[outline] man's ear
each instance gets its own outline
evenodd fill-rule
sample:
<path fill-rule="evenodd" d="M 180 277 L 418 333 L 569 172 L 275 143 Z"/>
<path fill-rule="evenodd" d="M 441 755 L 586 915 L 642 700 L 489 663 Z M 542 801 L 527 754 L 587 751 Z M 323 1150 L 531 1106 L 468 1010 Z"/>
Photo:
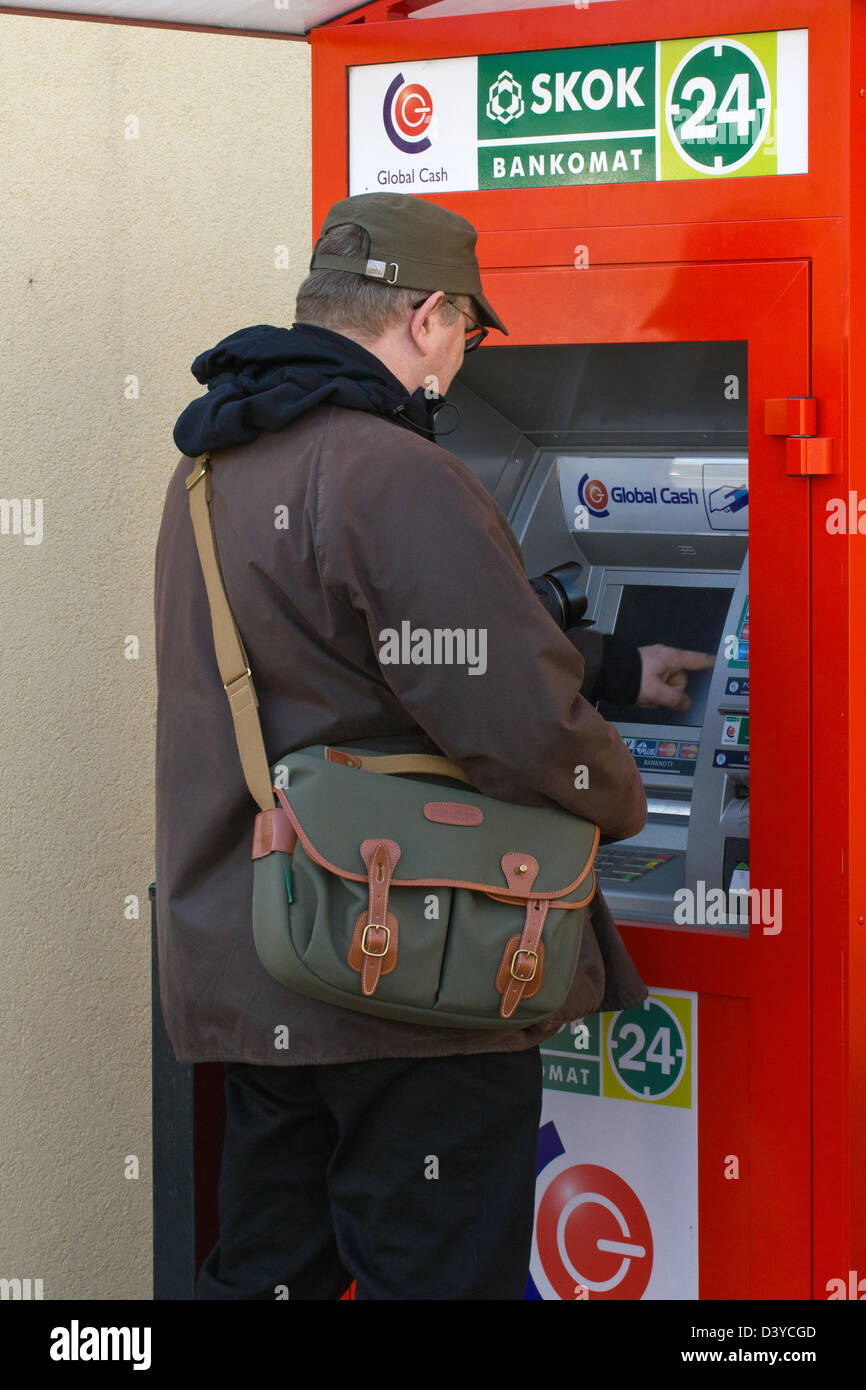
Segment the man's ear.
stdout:
<path fill-rule="evenodd" d="M 426 352 L 429 344 L 429 334 L 433 325 L 430 321 L 431 316 L 445 299 L 444 291 L 431 292 L 414 313 L 409 322 L 409 329 L 415 343 L 420 351 Z"/>

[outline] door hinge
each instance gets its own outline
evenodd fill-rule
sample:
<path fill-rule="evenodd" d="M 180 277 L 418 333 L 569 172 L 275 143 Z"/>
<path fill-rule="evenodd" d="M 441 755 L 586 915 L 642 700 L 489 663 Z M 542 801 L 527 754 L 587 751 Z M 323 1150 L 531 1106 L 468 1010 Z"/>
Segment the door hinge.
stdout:
<path fill-rule="evenodd" d="M 785 436 L 786 472 L 792 476 L 826 475 L 836 471 L 834 442 L 832 438 L 816 437 L 817 421 L 817 399 L 812 397 L 790 397 L 765 400 L 765 431 L 768 435 Z"/>

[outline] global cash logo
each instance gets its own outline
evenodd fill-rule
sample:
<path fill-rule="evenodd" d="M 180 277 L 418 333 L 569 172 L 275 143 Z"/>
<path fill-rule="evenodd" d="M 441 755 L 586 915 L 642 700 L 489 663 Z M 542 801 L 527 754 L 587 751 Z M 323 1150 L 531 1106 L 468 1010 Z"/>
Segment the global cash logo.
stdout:
<path fill-rule="evenodd" d="M 427 88 L 416 82 L 407 83 L 401 71 L 394 78 L 386 91 L 383 106 L 383 121 L 386 132 L 392 144 L 402 152 L 408 154 L 422 153 L 430 148 L 432 143 L 427 134 L 433 115 L 433 103 L 431 95 Z"/>
<path fill-rule="evenodd" d="M 580 502 L 592 516 L 600 518 L 609 516 L 608 501 L 608 491 L 604 483 L 598 479 L 590 479 L 589 473 L 584 473 L 578 484 L 578 496 Z"/>
<path fill-rule="evenodd" d="M 636 1191 L 616 1171 L 598 1164 L 583 1163 L 567 1152 L 553 1120 L 539 1129 L 534 1236 L 525 1298 L 557 1300 L 641 1300 L 648 1286 L 654 1263 L 653 1233 L 647 1211 Z"/>

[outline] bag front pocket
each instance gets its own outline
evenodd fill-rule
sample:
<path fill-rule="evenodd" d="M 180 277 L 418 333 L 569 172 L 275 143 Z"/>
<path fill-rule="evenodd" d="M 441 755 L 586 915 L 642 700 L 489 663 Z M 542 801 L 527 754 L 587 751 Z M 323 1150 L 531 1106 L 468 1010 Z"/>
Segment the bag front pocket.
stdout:
<path fill-rule="evenodd" d="M 289 906 L 289 928 L 293 947 L 305 967 L 321 981 L 348 994 L 362 995 L 360 972 L 349 964 L 349 955 L 359 916 L 367 912 L 369 900 L 367 884 L 336 876 L 309 858 L 299 844 L 295 850 L 292 878 L 292 902 Z M 396 967 L 388 973 L 380 974 L 373 997 L 378 1001 L 432 1009 L 446 945 L 452 890 L 439 887 L 429 889 L 392 887 L 388 895 L 388 912 L 396 921 Z"/>
<path fill-rule="evenodd" d="M 526 918 L 525 904 L 498 905 L 493 926 L 490 902 L 482 895 L 466 890 L 456 890 L 437 1003 L 439 1007 L 452 1013 L 474 1014 L 484 990 L 484 1011 L 494 1015 L 499 1013 L 502 995 L 496 986 L 507 943 L 523 934 Z M 535 993 L 521 997 L 514 1015 L 531 1023 L 555 1011 L 563 1001 L 571 985 L 579 954 L 585 908 L 567 910 L 550 907 L 547 912 L 541 937 L 542 952 L 538 949 L 534 966 L 541 971 L 541 984 Z M 531 968 L 529 958 L 524 957 L 524 969 Z"/>

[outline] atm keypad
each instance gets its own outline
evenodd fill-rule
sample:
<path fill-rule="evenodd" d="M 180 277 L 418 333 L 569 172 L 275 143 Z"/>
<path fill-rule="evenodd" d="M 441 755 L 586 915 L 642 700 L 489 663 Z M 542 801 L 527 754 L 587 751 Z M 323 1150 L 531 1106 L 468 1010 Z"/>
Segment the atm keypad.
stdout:
<path fill-rule="evenodd" d="M 604 846 L 598 850 L 595 861 L 595 869 L 598 877 L 625 882 L 629 882 L 645 876 L 677 856 L 673 851 L 631 846 Z"/>

